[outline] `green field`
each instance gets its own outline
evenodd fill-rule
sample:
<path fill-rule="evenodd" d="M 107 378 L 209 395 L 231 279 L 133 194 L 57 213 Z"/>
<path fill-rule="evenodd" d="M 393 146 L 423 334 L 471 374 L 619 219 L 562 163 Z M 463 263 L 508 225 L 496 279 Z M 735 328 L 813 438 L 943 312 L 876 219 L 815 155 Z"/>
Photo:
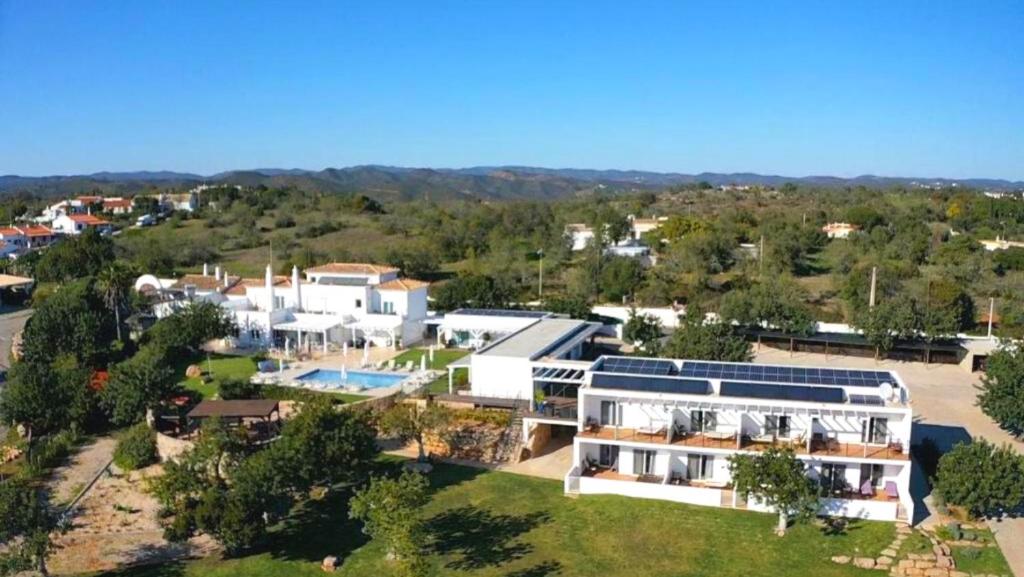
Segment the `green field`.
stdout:
<path fill-rule="evenodd" d="M 218 393 L 220 382 L 226 379 L 235 379 L 248 380 L 257 370 L 257 357 L 210 354 L 208 358 L 203 357 L 188 359 L 179 364 L 177 371 L 182 387 L 197 392 L 204 398 L 211 398 Z M 200 378 L 185 378 L 185 371 L 190 364 L 198 364 L 211 378 L 210 382 L 205 382 Z"/>
<path fill-rule="evenodd" d="M 967 547 L 953 547 L 952 552 L 956 565 L 957 570 L 974 574 L 1006 575 L 1011 576 L 1012 572 L 1004 557 L 998 547 L 971 548 Z M 968 553 L 969 549 L 974 549 L 978 553 Z"/>
<path fill-rule="evenodd" d="M 597 577 L 628 576 L 633 577 L 680 576 L 746 577 L 750 575 L 837 576 L 871 576 L 879 573 L 829 562 L 834 554 L 875 556 L 894 538 L 893 524 L 855 521 L 837 534 L 816 525 L 795 526 L 783 539 L 772 535 L 776 519 L 773 515 L 610 496 L 564 497 L 560 482 L 441 464 L 430 477 L 437 492 L 422 512 L 428 526 L 430 574 L 484 577 L 592 576 Z M 343 493 L 296 513 L 291 521 L 276 529 L 265 551 L 235 560 L 206 560 L 119 571 L 106 576 L 136 577 L 245 575 L 249 577 L 322 575 L 319 564 L 325 555 L 337 555 L 342 564 L 337 574 L 350 577 L 385 576 L 394 573 L 379 543 L 369 541 L 348 517 Z"/>
<path fill-rule="evenodd" d="M 440 349 L 435 351 L 434 362 L 430 364 L 428 356 L 428 368 L 438 370 L 445 370 L 449 364 L 469 354 L 469 351 L 461 349 Z M 396 365 L 403 364 L 408 361 L 412 360 L 418 369 L 422 355 L 427 354 L 428 348 L 415 348 L 406 351 L 395 358 Z M 427 385 L 426 390 L 430 393 L 448 393 L 448 378 L 446 374 L 439 377 Z"/>

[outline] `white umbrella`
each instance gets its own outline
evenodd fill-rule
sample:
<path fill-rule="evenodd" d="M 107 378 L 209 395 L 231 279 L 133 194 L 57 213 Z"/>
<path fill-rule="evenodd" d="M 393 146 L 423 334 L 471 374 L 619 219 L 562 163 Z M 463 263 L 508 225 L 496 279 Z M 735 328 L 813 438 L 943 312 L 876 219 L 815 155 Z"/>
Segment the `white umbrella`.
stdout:
<path fill-rule="evenodd" d="M 364 364 L 369 363 L 369 355 L 370 343 L 368 339 L 364 340 L 364 345 L 363 360 Z"/>
<path fill-rule="evenodd" d="M 435 347 L 432 343 L 429 348 L 429 360 L 431 364 L 432 367 L 434 363 L 435 351 Z"/>
<path fill-rule="evenodd" d="M 290 357 L 290 337 L 286 337 L 285 340 L 285 355 L 286 357 Z"/>
<path fill-rule="evenodd" d="M 348 342 L 346 341 L 344 342 L 343 343 L 343 348 L 342 353 L 343 351 L 343 357 L 347 357 L 348 351 Z"/>
<path fill-rule="evenodd" d="M 427 362 L 427 356 L 422 354 L 421 359 L 420 368 L 421 372 L 426 372 Z"/>

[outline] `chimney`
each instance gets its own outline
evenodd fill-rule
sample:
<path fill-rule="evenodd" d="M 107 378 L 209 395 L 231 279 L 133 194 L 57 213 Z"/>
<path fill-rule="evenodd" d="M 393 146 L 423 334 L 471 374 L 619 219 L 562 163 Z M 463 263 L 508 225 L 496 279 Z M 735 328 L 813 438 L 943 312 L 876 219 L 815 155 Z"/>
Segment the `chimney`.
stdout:
<path fill-rule="evenodd" d="M 299 270 L 297 266 L 293 266 L 291 280 L 294 293 L 295 304 L 296 310 L 302 311 L 301 290 L 301 282 Z"/>
<path fill-rule="evenodd" d="M 267 305 L 266 310 L 270 312 L 274 311 L 275 300 L 274 297 L 274 289 L 273 282 L 274 284 L 273 272 L 270 264 L 268 264 L 266 268 L 265 277 L 265 285 L 267 296 Z"/>
<path fill-rule="evenodd" d="M 221 279 L 222 274 L 222 270 L 220 265 L 216 265 L 215 268 L 214 274 L 215 280 L 220 281 Z"/>
<path fill-rule="evenodd" d="M 203 263 L 202 276 L 205 277 L 209 276 L 209 268 L 207 263 Z"/>

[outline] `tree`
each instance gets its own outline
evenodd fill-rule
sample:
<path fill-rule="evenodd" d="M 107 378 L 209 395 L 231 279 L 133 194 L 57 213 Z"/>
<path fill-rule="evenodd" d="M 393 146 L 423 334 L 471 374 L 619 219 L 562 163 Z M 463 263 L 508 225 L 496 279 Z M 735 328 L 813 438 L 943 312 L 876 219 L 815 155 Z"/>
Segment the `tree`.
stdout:
<path fill-rule="evenodd" d="M 653 316 L 637 312 L 636 308 L 631 308 L 629 312 L 629 316 L 623 328 L 623 338 L 625 341 L 637 344 L 641 350 L 652 352 L 657 346 L 659 340 L 662 336 L 662 330 L 661 321 Z"/>
<path fill-rule="evenodd" d="M 506 308 L 513 296 L 507 288 L 497 283 L 493 277 L 474 274 L 467 274 L 450 280 L 438 286 L 433 293 L 436 307 L 440 310 L 449 311 L 468 306 L 480 308 Z"/>
<path fill-rule="evenodd" d="M 113 241 L 108 237 L 102 235 L 91 227 L 81 234 L 55 244 L 43 252 L 35 268 L 36 280 L 43 282 L 62 282 L 96 275 L 110 263 L 116 260 Z"/>
<path fill-rule="evenodd" d="M 137 271 L 130 265 L 122 261 L 112 261 L 97 273 L 96 287 L 108 309 L 114 313 L 117 340 L 122 342 L 121 325 L 121 314 L 129 305 L 134 281 L 137 276 Z"/>
<path fill-rule="evenodd" d="M 791 280 L 777 277 L 770 277 L 754 284 L 750 288 L 735 290 L 723 296 L 720 313 L 724 321 L 732 321 L 748 327 L 770 328 L 793 334 L 810 334 L 814 328 L 814 318 L 805 303 L 806 293 L 801 287 Z"/>
<path fill-rule="evenodd" d="M 704 314 L 697 306 L 688 306 L 684 315 L 680 315 L 680 324 L 661 351 L 663 357 L 736 362 L 750 362 L 753 357 L 750 347 L 743 336 L 730 324 L 718 320 L 706 321 Z"/>
<path fill-rule="evenodd" d="M 22 347 L 23 359 L 28 362 L 52 362 L 55 358 L 66 354 L 74 356 L 83 366 L 92 367 L 103 366 L 115 334 L 114 319 L 100 299 L 91 279 L 83 279 L 66 285 L 51 296 L 39 307 L 28 321 L 24 330 Z"/>
<path fill-rule="evenodd" d="M 222 307 L 216 304 L 208 302 L 193 302 L 171 315 L 159 320 L 146 334 L 147 340 L 171 352 L 195 352 L 208 341 L 236 334 L 237 329 L 233 320 Z"/>
<path fill-rule="evenodd" d="M 21 361 L 14 364 L 10 371 L 0 399 L 0 412 L 6 422 L 22 423 L 36 433 L 46 433 L 74 427 L 84 428 L 92 416 L 95 408 L 94 394 L 88 386 L 91 371 L 81 367 L 73 356 L 65 355 L 51 362 L 31 361 Z"/>
<path fill-rule="evenodd" d="M 792 449 L 787 447 L 783 448 L 772 447 L 758 454 L 737 454 L 729 457 L 730 469 L 734 490 L 743 495 L 752 496 L 767 506 L 775 509 L 779 516 L 777 532 L 780 536 L 784 534 L 790 518 L 797 520 L 805 520 L 814 516 L 818 509 L 819 493 L 814 481 L 807 476 L 805 466 L 796 456 Z"/>
<path fill-rule="evenodd" d="M 138 423 L 119 437 L 113 456 L 114 463 L 122 470 L 129 471 L 139 469 L 158 462 L 155 432 L 145 423 Z"/>
<path fill-rule="evenodd" d="M 25 480 L 13 478 L 0 482 L 0 576 L 14 575 L 26 571 L 34 570 L 43 575 L 48 575 L 46 563 L 47 557 L 54 548 L 49 536 L 55 525 L 55 520 L 46 505 L 43 496 Z"/>
<path fill-rule="evenodd" d="M 868 343 L 874 346 L 877 352 L 883 355 L 892 349 L 897 339 L 907 339 L 912 338 L 917 334 L 918 320 L 914 302 L 905 296 L 899 296 L 885 300 L 874 307 L 861 309 L 855 316 L 853 324 L 856 328 L 860 329 Z"/>
<path fill-rule="evenodd" d="M 407 471 L 396 479 L 376 478 L 364 489 L 356 492 L 350 503 L 349 517 L 364 522 L 363 532 L 375 539 L 383 542 L 389 556 L 397 561 L 402 575 L 417 576 L 425 574 L 425 562 L 422 555 L 425 543 L 425 533 L 419 511 L 427 502 L 429 484 L 426 478 L 419 474 Z"/>
<path fill-rule="evenodd" d="M 585 320 L 591 315 L 591 307 L 587 300 L 583 295 L 575 295 L 557 296 L 546 300 L 544 304 L 544 308 L 555 313 L 568 315 L 572 318 Z"/>
<path fill-rule="evenodd" d="M 998 447 L 981 438 L 969 443 L 959 443 L 950 451 L 940 458 L 933 488 L 943 496 L 947 504 L 961 507 L 976 517 L 997 516 L 1006 511 L 1014 510 L 1024 504 L 1024 458 L 1008 445 Z"/>
<path fill-rule="evenodd" d="M 418 459 L 421 463 L 427 460 L 424 444 L 424 436 L 430 432 L 436 433 L 446 428 L 452 420 L 451 410 L 437 404 L 429 404 L 421 410 L 414 404 L 398 403 L 383 413 L 380 420 L 381 428 L 387 433 L 395 436 L 403 442 L 407 442 L 415 440 L 418 446 Z"/>
<path fill-rule="evenodd" d="M 134 423 L 144 418 L 147 410 L 154 408 L 162 401 L 173 395 L 178 389 L 178 383 L 168 357 L 167 350 L 156 344 L 148 344 L 140 349 L 132 358 L 112 366 L 108 381 L 100 394 L 103 406 L 110 412 L 112 422 L 118 425 L 126 425 Z"/>
<path fill-rule="evenodd" d="M 1024 351 L 1018 346 L 1008 346 L 1000 349 L 989 356 L 985 373 L 979 387 L 978 404 L 984 413 L 1000 424 L 1002 428 L 1019 438 L 1024 434 Z"/>
<path fill-rule="evenodd" d="M 599 283 L 601 291 L 605 299 L 610 302 L 621 302 L 624 298 L 632 294 L 643 278 L 643 267 L 637 259 L 619 256 L 606 257 L 600 271 Z"/>
<path fill-rule="evenodd" d="M 248 379 L 238 378 L 226 378 L 220 381 L 219 390 L 219 397 L 224 400 L 249 399 L 257 399 L 261 397 L 261 387 Z"/>

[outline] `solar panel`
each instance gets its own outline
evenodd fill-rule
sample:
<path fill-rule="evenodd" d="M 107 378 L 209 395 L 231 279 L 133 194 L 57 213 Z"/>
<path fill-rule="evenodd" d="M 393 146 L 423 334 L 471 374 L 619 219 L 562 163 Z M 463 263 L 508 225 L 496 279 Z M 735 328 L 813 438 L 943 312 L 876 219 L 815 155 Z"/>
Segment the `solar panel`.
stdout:
<path fill-rule="evenodd" d="M 768 382 L 863 387 L 877 387 L 882 383 L 896 381 L 891 373 L 884 371 L 769 366 L 748 364 L 720 363 L 712 363 L 696 361 L 685 361 L 680 374 L 685 377 L 718 379 L 723 380 L 740 380 L 758 382 Z"/>
<path fill-rule="evenodd" d="M 604 372 L 644 375 L 674 375 L 679 374 L 675 362 L 664 360 L 624 357 L 605 357 L 598 371 Z"/>
<path fill-rule="evenodd" d="M 720 389 L 720 396 L 766 399 L 800 401 L 831 403 L 842 403 L 844 399 L 844 394 L 842 389 L 827 387 L 804 386 L 798 385 L 777 385 L 731 381 L 722 381 Z"/>
<path fill-rule="evenodd" d="M 884 406 L 884 402 L 882 398 L 874 395 L 861 395 L 855 394 L 849 396 L 849 401 L 851 404 L 855 404 L 877 406 Z"/>
<path fill-rule="evenodd" d="M 506 317 L 535 318 L 540 318 L 548 315 L 550 313 L 539 311 L 518 310 L 488 309 L 462 308 L 454 311 L 450 314 L 457 314 L 479 316 Z"/>
<path fill-rule="evenodd" d="M 592 388 L 611 389 L 664 393 L 685 394 L 706 395 L 711 393 L 710 382 L 705 380 L 685 379 L 670 377 L 627 375 L 619 375 L 595 373 L 592 378 L 591 384 Z"/>

